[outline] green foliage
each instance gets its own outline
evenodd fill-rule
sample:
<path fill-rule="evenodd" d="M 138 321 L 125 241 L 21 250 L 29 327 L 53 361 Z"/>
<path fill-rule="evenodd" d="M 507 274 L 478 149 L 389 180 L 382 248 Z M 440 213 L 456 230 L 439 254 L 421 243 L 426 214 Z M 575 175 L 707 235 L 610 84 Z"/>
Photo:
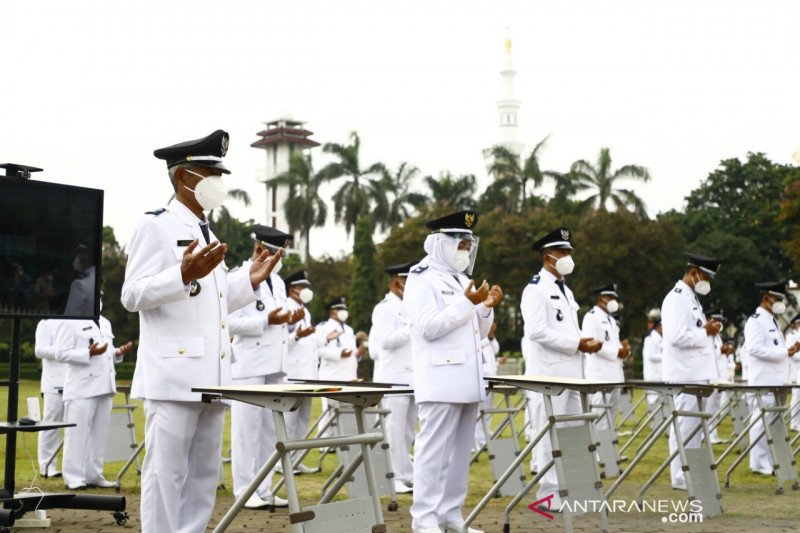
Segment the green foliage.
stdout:
<path fill-rule="evenodd" d="M 288 190 L 288 195 L 284 208 L 285 215 L 289 226 L 289 232 L 293 234 L 297 231 L 301 232 L 304 238 L 305 250 L 305 257 L 310 257 L 310 232 L 312 228 L 323 226 L 327 218 L 327 206 L 325 202 L 319 195 L 319 189 L 328 177 L 324 172 L 314 172 L 311 157 L 301 152 L 293 152 L 290 158 L 288 171 L 267 182 L 272 185 L 286 186 Z"/>
<path fill-rule="evenodd" d="M 535 188 L 541 186 L 545 177 L 551 173 L 541 170 L 539 160 L 541 153 L 545 147 L 549 136 L 536 144 L 522 165 L 520 157 L 513 153 L 504 146 L 496 146 L 492 148 L 492 163 L 489 167 L 489 173 L 496 181 L 490 186 L 492 190 L 490 194 L 496 199 L 502 194 L 505 198 L 505 203 L 496 205 L 511 213 L 518 212 L 528 204 L 528 182 Z"/>
<path fill-rule="evenodd" d="M 327 319 L 328 315 L 325 305 L 334 298 L 339 296 L 348 295 L 352 277 L 352 262 L 349 256 L 338 258 L 323 256 L 320 260 L 308 259 L 306 268 L 308 278 L 315 294 L 314 298 L 308 306 L 315 324 Z"/>
<path fill-rule="evenodd" d="M 643 202 L 632 190 L 616 188 L 616 182 L 625 179 L 647 182 L 651 179 L 649 172 L 645 167 L 637 165 L 625 165 L 614 171 L 610 170 L 612 162 L 609 149 L 604 147 L 600 151 L 595 166 L 585 160 L 578 160 L 573 163 L 565 183 L 557 181 L 558 185 L 577 192 L 585 190 L 595 191 L 581 203 L 586 207 L 595 206 L 600 210 L 606 210 L 606 205 L 610 200 L 617 209 L 631 208 L 638 214 L 645 215 L 645 206 Z M 559 176 L 559 180 L 563 180 L 564 176 Z"/>
<path fill-rule="evenodd" d="M 378 292 L 378 272 L 376 268 L 375 257 L 376 250 L 372 239 L 373 227 L 372 216 L 362 216 L 356 223 L 354 240 L 353 257 L 353 278 L 349 293 L 348 307 L 350 312 L 349 322 L 355 331 L 369 331 L 371 324 L 371 317 L 374 306 L 379 301 Z"/>
<path fill-rule="evenodd" d="M 722 161 L 717 169 L 710 173 L 706 180 L 686 197 L 687 205 L 684 213 L 671 212 L 666 215 L 677 222 L 687 242 L 687 249 L 717 257 L 724 261 L 719 274 L 712 284 L 712 291 L 705 299 L 708 305 L 722 308 L 728 317 L 744 319 L 758 304 L 758 296 L 753 284 L 757 282 L 783 279 L 790 273 L 791 261 L 784 251 L 782 243 L 791 239 L 797 233 L 790 223 L 780 223 L 781 195 L 787 182 L 798 179 L 797 168 L 774 164 L 761 153 L 748 153 L 745 163 L 735 158 Z"/>
<path fill-rule="evenodd" d="M 335 156 L 338 160 L 329 164 L 320 172 L 330 180 L 344 178 L 344 182 L 333 195 L 335 222 L 343 222 L 348 235 L 358 220 L 362 215 L 372 213 L 376 220 L 380 220 L 389 215 L 389 207 L 386 193 L 385 182 L 381 179 L 386 173 L 385 166 L 381 163 L 374 163 L 363 170 L 360 163 L 360 139 L 356 131 L 350 133 L 350 144 L 346 145 L 334 143 L 328 143 L 323 146 L 324 151 Z"/>

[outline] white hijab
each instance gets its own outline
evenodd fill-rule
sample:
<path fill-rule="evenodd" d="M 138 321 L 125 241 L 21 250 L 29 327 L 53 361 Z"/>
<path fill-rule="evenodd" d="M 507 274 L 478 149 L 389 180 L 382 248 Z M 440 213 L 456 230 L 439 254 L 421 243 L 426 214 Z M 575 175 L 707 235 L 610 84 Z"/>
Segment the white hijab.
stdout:
<path fill-rule="evenodd" d="M 426 237 L 423 248 L 428 255 L 421 263 L 425 264 L 435 270 L 454 275 L 461 274 L 452 265 L 454 261 L 455 254 L 462 239 L 443 233 L 432 233 Z"/>

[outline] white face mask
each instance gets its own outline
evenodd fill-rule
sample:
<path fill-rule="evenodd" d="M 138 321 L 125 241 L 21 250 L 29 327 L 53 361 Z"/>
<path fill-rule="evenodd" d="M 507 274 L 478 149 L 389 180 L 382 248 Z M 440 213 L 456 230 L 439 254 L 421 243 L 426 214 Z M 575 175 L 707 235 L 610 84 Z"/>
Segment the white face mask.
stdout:
<path fill-rule="evenodd" d="M 471 262 L 469 250 L 456 250 L 452 261 L 451 265 L 457 272 L 462 272 L 468 268 Z"/>
<path fill-rule="evenodd" d="M 778 316 L 784 314 L 786 311 L 786 305 L 784 301 L 780 300 L 773 303 L 771 307 L 772 314 Z"/>
<path fill-rule="evenodd" d="M 702 295 L 707 295 L 711 289 L 711 285 L 709 281 L 705 280 L 701 280 L 695 283 L 694 290 L 697 294 Z"/>
<path fill-rule="evenodd" d="M 186 170 L 186 172 L 202 178 L 195 187 L 194 190 L 184 185 L 186 189 L 194 193 L 196 199 L 204 211 L 209 211 L 221 206 L 227 196 L 227 189 L 222 180 L 221 176 L 209 176 L 205 177 L 190 170 Z"/>
<path fill-rule="evenodd" d="M 617 312 L 620 308 L 619 302 L 615 299 L 613 300 L 609 300 L 606 304 L 606 308 L 609 314 L 612 314 Z"/>
<path fill-rule="evenodd" d="M 83 272 L 82 264 L 81 266 L 80 258 L 76 256 L 73 261 L 72 265 L 75 271 L 79 272 Z"/>
<path fill-rule="evenodd" d="M 349 316 L 349 314 L 347 310 L 338 310 L 336 313 L 336 317 L 339 321 L 343 323 L 347 321 L 347 319 Z"/>
<path fill-rule="evenodd" d="M 103 308 L 103 303 L 102 299 L 100 299 L 99 304 L 99 311 L 102 312 Z"/>
<path fill-rule="evenodd" d="M 300 290 L 298 296 L 302 303 L 307 304 L 313 299 L 314 294 L 311 289 L 306 287 Z"/>
<path fill-rule="evenodd" d="M 570 255 L 565 256 L 558 258 L 549 254 L 548 257 L 555 259 L 555 264 L 554 266 L 556 270 L 561 276 L 565 276 L 571 274 L 574 269 L 574 261 Z"/>

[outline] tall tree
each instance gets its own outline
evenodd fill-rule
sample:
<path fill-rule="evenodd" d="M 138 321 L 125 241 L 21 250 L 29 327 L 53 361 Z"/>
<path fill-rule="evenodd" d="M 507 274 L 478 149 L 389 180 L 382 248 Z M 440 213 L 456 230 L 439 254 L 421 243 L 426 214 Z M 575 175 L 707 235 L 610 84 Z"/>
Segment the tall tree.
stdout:
<path fill-rule="evenodd" d="M 525 206 L 528 195 L 528 183 L 532 184 L 533 188 L 541 186 L 545 177 L 552 173 L 543 170 L 542 172 L 539 159 L 549 137 L 549 135 L 536 144 L 536 145 L 522 164 L 521 158 L 503 146 L 496 146 L 492 148 L 493 161 L 489 168 L 489 174 L 493 176 L 496 182 L 508 191 L 509 204 L 506 209 L 510 212 L 517 212 Z"/>
<path fill-rule="evenodd" d="M 414 181 L 420 173 L 418 168 L 406 162 L 402 162 L 394 173 L 383 168 L 383 188 L 391 197 L 388 201 L 388 215 L 377 222 L 382 231 L 390 227 L 401 223 L 410 217 L 414 209 L 423 206 L 426 201 L 425 195 L 413 189 Z"/>
<path fill-rule="evenodd" d="M 310 232 L 312 228 L 323 226 L 327 218 L 327 204 L 319 195 L 319 187 L 327 180 L 324 172 L 314 172 L 311 157 L 300 152 L 296 152 L 291 155 L 288 170 L 266 183 L 273 185 L 284 186 L 288 187 L 288 197 L 284 205 L 284 211 L 289 227 L 290 234 L 298 231 L 303 235 L 305 246 L 305 258 L 310 257 Z"/>
<path fill-rule="evenodd" d="M 350 293 L 349 309 L 352 317 L 350 323 L 355 331 L 368 331 L 371 324 L 371 317 L 373 308 L 378 301 L 378 286 L 377 271 L 375 259 L 376 249 L 372 237 L 374 230 L 374 222 L 371 216 L 367 215 L 359 218 L 355 227 L 353 255 L 353 278 Z"/>
<path fill-rule="evenodd" d="M 423 179 L 424 183 L 428 190 L 424 196 L 425 200 L 424 206 L 433 206 L 451 209 L 467 209 L 474 208 L 476 204 L 475 198 L 476 192 L 476 179 L 474 175 L 470 174 L 454 176 L 448 171 L 441 172 L 438 179 L 428 175 Z"/>
<path fill-rule="evenodd" d="M 389 208 L 384 183 L 381 179 L 385 171 L 385 166 L 379 162 L 374 163 L 365 168 L 361 168 L 360 157 L 360 139 L 356 131 L 350 133 L 350 143 L 345 145 L 336 143 L 326 143 L 322 150 L 333 155 L 339 159 L 327 165 L 321 172 L 330 180 L 344 178 L 344 182 L 333 196 L 335 217 L 336 222 L 344 221 L 346 231 L 348 235 L 362 214 L 372 213 L 378 221 L 387 216 Z"/>
<path fill-rule="evenodd" d="M 609 149 L 604 147 L 600 150 L 596 165 L 592 164 L 585 160 L 578 160 L 573 163 L 570 170 L 570 178 L 576 182 L 571 185 L 579 190 L 591 190 L 596 191 L 583 201 L 584 205 L 589 206 L 594 205 L 601 210 L 606 210 L 606 206 L 609 201 L 613 202 L 616 208 L 632 208 L 635 213 L 645 215 L 645 206 L 643 201 L 630 189 L 615 188 L 618 181 L 625 179 L 647 182 L 651 179 L 648 169 L 643 166 L 627 164 L 612 172 L 611 163 L 612 165 Z"/>

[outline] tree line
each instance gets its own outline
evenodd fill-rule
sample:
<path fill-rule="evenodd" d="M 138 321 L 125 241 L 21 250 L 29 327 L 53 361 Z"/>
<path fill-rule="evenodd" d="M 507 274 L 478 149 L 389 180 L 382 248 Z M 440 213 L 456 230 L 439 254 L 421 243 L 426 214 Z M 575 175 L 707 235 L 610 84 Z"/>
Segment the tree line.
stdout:
<path fill-rule="evenodd" d="M 361 163 L 361 139 L 354 131 L 345 144 L 327 143 L 322 148 L 334 161 L 315 171 L 310 154 L 297 151 L 291 158 L 288 171 L 271 182 L 288 187 L 289 198 L 284 207 L 290 231 L 305 237 L 307 263 L 302 264 L 297 256 L 286 257 L 284 272 L 306 267 L 316 295 L 310 306 L 315 321 L 326 318 L 324 303 L 337 295 L 349 295 L 352 327 L 368 331 L 373 307 L 383 296 L 389 282 L 381 270 L 387 265 L 422 258 L 426 220 L 459 208 L 476 208 L 481 214 L 476 230 L 480 241 L 474 276 L 503 286 L 507 300 L 497 309 L 498 336 L 505 351 L 518 352 L 522 326 L 518 303 L 526 283 L 541 267 L 541 259 L 529 246 L 537 237 L 562 224 L 574 230 L 576 270 L 568 279 L 583 312 L 591 308 L 590 287 L 613 281 L 618 283 L 623 304 L 621 327 L 623 335 L 636 339 L 645 334 L 646 311 L 659 304 L 685 268 L 684 249 L 719 257 L 725 261 L 709 295 L 701 298 L 705 308 L 721 307 L 733 325 L 741 325 L 758 304 L 754 282 L 791 278 L 800 263 L 800 237 L 796 230 L 800 215 L 800 171 L 797 166 L 774 163 L 760 152 L 721 161 L 685 199 L 685 207 L 649 218 L 643 201 L 632 188 L 622 187 L 625 180 L 645 184 L 652 179 L 645 166 L 630 164 L 614 166 L 609 148 L 602 148 L 594 161 L 579 159 L 565 171 L 544 170 L 540 161 L 548 139 L 539 142 L 521 159 L 500 146 L 492 149 L 491 185 L 479 192 L 475 175 L 455 175 L 445 170 L 435 177 L 406 162 L 392 169 L 380 162 Z M 127 257 L 110 227 L 105 229 L 103 258 L 104 314 L 111 320 L 118 338 L 138 338 L 138 315 L 126 312 L 118 301 Z M 209 215 L 215 235 L 228 244 L 227 266 L 238 265 L 251 254 L 250 220 L 240 221 L 222 208 Z M 324 225 L 330 215 L 348 234 L 355 233 L 352 254 L 311 258 L 308 247 L 313 230 Z M 339 183 L 331 198 L 320 195 L 323 184 Z M 32 342 L 34 324 L 25 324 L 22 334 Z M 555 191 L 549 197 L 540 191 L 548 180 Z M 1 328 L 10 339 L 10 322 L 3 321 Z M 386 238 L 376 246 L 373 237 L 380 231 Z M 233 198 L 248 203 L 246 194 L 234 193 Z"/>

